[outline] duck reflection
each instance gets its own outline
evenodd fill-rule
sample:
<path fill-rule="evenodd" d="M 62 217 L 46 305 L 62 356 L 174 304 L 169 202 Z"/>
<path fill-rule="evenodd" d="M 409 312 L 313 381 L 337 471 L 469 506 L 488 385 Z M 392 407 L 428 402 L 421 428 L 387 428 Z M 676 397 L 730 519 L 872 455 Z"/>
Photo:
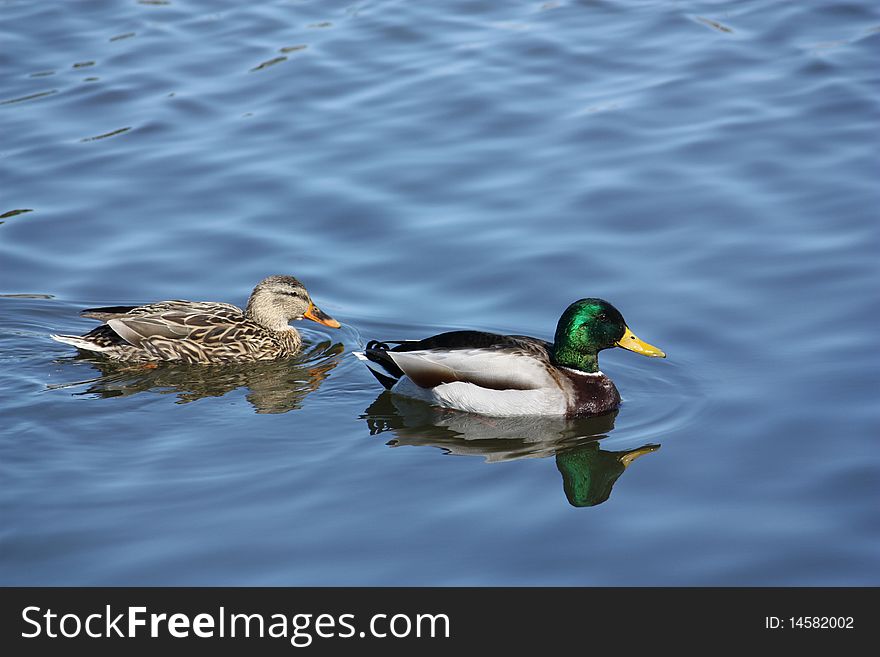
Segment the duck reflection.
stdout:
<path fill-rule="evenodd" d="M 633 461 L 660 448 L 660 444 L 647 444 L 634 449 L 616 451 L 601 449 L 600 442 L 613 428 L 617 410 L 598 417 L 574 419 L 535 417 L 496 418 L 479 416 L 454 410 L 433 407 L 419 401 L 407 399 L 385 392 L 360 416 L 365 419 L 372 435 L 390 432 L 395 437 L 386 443 L 393 447 L 406 445 L 438 447 L 451 454 L 481 456 L 488 462 L 494 462 L 554 456 L 557 467 L 562 477 L 565 495 L 571 505 L 577 507 L 595 506 L 607 500 L 616 481 Z"/>
<path fill-rule="evenodd" d="M 49 387 L 60 388 L 88 385 L 86 390 L 73 394 L 80 395 L 93 395 L 103 398 L 113 398 L 145 392 L 176 394 L 178 403 L 186 403 L 209 397 L 220 397 L 236 389 L 247 388 L 246 398 L 257 413 L 274 414 L 299 409 L 307 395 L 318 388 L 329 373 L 339 362 L 339 356 L 344 353 L 344 345 L 326 340 L 313 345 L 294 359 L 250 363 L 202 366 L 178 365 L 171 363 L 147 364 L 121 364 L 83 355 L 60 359 L 64 361 L 87 362 L 101 373 L 99 378 Z"/>

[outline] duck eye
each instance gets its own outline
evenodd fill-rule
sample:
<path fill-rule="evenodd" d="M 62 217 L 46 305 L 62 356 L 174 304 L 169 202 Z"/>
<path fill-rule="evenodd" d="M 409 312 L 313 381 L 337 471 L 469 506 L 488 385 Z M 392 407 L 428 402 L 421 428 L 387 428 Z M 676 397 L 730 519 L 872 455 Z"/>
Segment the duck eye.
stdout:
<path fill-rule="evenodd" d="M 292 290 L 288 289 L 277 289 L 273 292 L 279 295 L 296 297 L 301 299 L 305 298 L 303 294 L 300 290 L 296 289 Z"/>

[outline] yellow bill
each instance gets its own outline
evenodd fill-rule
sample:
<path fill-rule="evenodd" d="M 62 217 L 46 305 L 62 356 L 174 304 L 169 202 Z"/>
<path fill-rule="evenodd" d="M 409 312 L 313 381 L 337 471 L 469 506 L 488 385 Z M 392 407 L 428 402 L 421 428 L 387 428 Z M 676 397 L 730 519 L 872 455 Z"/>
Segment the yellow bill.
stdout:
<path fill-rule="evenodd" d="M 311 320 L 331 328 L 338 328 L 342 325 L 337 321 L 322 311 L 310 302 L 309 308 L 303 315 L 304 318 Z"/>
<path fill-rule="evenodd" d="M 625 468 L 629 466 L 636 459 L 646 454 L 657 451 L 660 447 L 660 445 L 654 444 L 650 444 L 624 453 L 619 459 Z"/>
<path fill-rule="evenodd" d="M 666 354 L 660 349 L 645 342 L 640 339 L 627 327 L 623 336 L 617 343 L 617 346 L 646 356 L 665 358 Z"/>

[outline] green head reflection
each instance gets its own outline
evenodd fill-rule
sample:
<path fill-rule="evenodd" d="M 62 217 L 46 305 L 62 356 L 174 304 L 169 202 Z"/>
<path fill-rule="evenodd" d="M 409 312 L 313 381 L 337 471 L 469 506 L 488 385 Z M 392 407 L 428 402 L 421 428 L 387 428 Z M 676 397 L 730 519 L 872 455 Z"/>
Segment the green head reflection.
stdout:
<path fill-rule="evenodd" d="M 615 483 L 632 461 L 645 454 L 658 450 L 661 445 L 651 444 L 635 449 L 623 451 L 609 451 L 600 449 L 599 442 L 595 441 L 557 453 L 555 457 L 557 467 L 563 478 L 563 487 L 569 503 L 576 507 L 586 507 L 598 505 L 607 500 Z"/>

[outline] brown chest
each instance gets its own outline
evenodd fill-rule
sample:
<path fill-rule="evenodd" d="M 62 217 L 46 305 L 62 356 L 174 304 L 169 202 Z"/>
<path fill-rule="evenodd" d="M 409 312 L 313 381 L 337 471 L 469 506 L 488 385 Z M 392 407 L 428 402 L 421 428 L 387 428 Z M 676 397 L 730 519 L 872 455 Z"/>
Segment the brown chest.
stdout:
<path fill-rule="evenodd" d="M 618 391 L 612 380 L 603 374 L 587 375 L 575 372 L 564 371 L 568 398 L 569 416 L 575 416 L 579 417 L 603 414 L 618 407 L 621 399 Z"/>

